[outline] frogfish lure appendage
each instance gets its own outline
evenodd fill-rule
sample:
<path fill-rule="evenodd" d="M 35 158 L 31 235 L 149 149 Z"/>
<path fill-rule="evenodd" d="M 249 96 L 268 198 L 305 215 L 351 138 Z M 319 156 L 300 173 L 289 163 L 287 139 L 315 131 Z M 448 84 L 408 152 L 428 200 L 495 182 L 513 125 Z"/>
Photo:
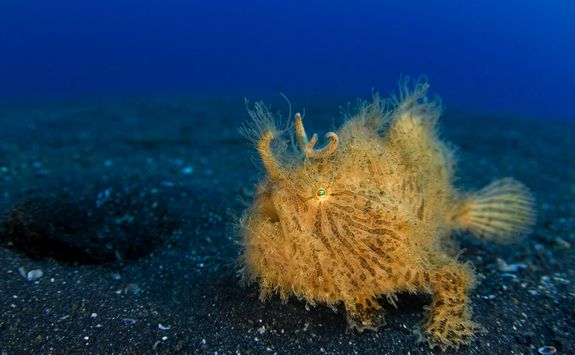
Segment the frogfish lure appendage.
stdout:
<path fill-rule="evenodd" d="M 472 319 L 469 293 L 476 281 L 471 265 L 459 261 L 452 237 L 457 231 L 469 231 L 476 237 L 496 242 L 507 242 L 528 233 L 535 220 L 534 201 L 530 192 L 524 185 L 511 178 L 499 180 L 476 192 L 466 193 L 453 187 L 453 154 L 437 136 L 435 124 L 441 112 L 439 101 L 427 99 L 427 81 L 418 81 L 413 85 L 401 84 L 399 97 L 385 101 L 375 97 L 372 103 L 366 103 L 335 132 L 326 133 L 324 145 L 319 148 L 317 133 L 308 139 L 301 114 L 296 114 L 293 125 L 297 142 L 295 153 L 286 149 L 285 131 L 277 129 L 273 117 L 261 103 L 250 112 L 252 121 L 244 131 L 256 144 L 266 175 L 257 188 L 252 206 L 246 210 L 239 224 L 242 241 L 241 272 L 244 282 L 258 282 L 262 299 L 276 292 L 283 299 L 295 296 L 312 304 L 323 303 L 333 307 L 343 303 L 349 327 L 358 330 L 377 329 L 384 324 L 384 315 L 379 300 L 383 298 L 393 301 L 399 292 L 431 294 L 432 303 L 421 333 L 432 346 L 456 348 L 471 341 L 480 327 Z"/>

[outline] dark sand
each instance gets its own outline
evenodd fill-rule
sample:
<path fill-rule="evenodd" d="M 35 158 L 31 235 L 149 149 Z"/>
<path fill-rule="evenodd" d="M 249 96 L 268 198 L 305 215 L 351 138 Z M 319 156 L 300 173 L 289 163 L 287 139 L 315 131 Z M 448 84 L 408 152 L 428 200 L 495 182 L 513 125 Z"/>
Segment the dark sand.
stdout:
<path fill-rule="evenodd" d="M 426 297 L 402 295 L 397 310 L 387 304 L 387 326 L 376 333 L 347 333 L 345 317 L 321 305 L 306 311 L 305 304 L 294 299 L 283 305 L 276 296 L 266 303 L 259 302 L 256 287 L 243 288 L 239 285 L 235 260 L 239 252 L 232 226 L 260 173 L 254 151 L 238 133 L 238 127 L 247 117 L 243 99 L 162 99 L 110 101 L 70 104 L 0 105 L 0 212 L 5 216 L 0 239 L 0 354 L 32 353 L 266 353 L 429 353 L 427 345 L 417 343 L 413 330 L 423 320 Z M 552 346 L 562 353 L 575 353 L 575 264 L 573 248 L 575 241 L 575 124 L 567 122 L 491 117 L 448 110 L 440 122 L 442 136 L 459 147 L 458 186 L 477 189 L 493 179 L 512 175 L 530 186 L 536 196 L 539 218 L 533 234 L 522 243 L 510 246 L 491 245 L 462 235 L 463 259 L 475 264 L 480 282 L 472 294 L 475 319 L 488 331 L 462 351 L 477 354 L 538 352 L 542 346 Z M 322 134 L 341 121 L 340 108 L 345 101 L 307 99 L 291 99 L 297 108 L 306 107 L 308 130 Z M 277 108 L 287 106 L 276 98 Z"/>

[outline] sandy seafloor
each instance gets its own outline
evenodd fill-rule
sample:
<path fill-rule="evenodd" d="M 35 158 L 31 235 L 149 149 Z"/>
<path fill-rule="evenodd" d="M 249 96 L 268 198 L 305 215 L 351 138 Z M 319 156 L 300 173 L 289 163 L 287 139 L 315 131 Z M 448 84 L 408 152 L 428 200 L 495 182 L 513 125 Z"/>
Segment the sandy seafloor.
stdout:
<path fill-rule="evenodd" d="M 3 216 L 0 253 L 0 353 L 217 353 L 429 353 L 427 345 L 418 343 L 413 331 L 423 319 L 427 297 L 403 295 L 396 309 L 387 304 L 387 325 L 378 332 L 347 333 L 344 314 L 321 305 L 307 310 L 305 304 L 294 299 L 283 305 L 277 296 L 265 303 L 259 301 L 256 287 L 240 288 L 235 261 L 240 251 L 232 226 L 261 175 L 253 149 L 237 132 L 241 122 L 247 119 L 243 98 L 156 98 L 120 100 L 96 100 L 72 103 L 0 104 L 0 212 Z M 461 235 L 462 260 L 473 262 L 480 282 L 471 295 L 475 318 L 487 331 L 461 352 L 477 354 L 537 353 L 542 346 L 553 346 L 560 353 L 575 353 L 575 266 L 573 248 L 575 241 L 575 123 L 470 114 L 448 109 L 440 121 L 442 136 L 459 147 L 456 186 L 477 189 L 495 178 L 513 176 L 529 185 L 537 198 L 538 222 L 531 236 L 519 244 L 508 246 L 494 245 Z M 308 131 L 322 134 L 341 122 L 340 108 L 347 105 L 344 100 L 291 99 L 295 109 L 305 107 Z M 275 98 L 276 107 L 287 113 L 285 102 Z"/>

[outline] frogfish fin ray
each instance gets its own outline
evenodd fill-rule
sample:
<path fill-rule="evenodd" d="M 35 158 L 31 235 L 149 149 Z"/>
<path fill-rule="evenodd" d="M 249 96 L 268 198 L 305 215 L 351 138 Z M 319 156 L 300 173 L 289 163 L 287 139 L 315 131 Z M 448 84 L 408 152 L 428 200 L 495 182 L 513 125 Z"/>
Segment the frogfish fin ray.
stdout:
<path fill-rule="evenodd" d="M 454 209 L 451 215 L 451 219 L 457 229 L 470 231 L 477 238 L 499 243 L 509 243 L 529 233 L 535 221 L 534 200 L 529 189 L 519 182 L 511 178 L 505 178 L 493 182 L 482 189 L 462 199 Z"/>

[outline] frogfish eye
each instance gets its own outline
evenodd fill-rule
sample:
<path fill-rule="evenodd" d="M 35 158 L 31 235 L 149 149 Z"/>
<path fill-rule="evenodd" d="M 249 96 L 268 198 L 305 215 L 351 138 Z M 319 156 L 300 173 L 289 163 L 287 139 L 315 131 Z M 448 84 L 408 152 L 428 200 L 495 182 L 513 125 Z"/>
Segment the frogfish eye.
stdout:
<path fill-rule="evenodd" d="M 327 192 L 325 188 L 319 188 L 316 193 L 317 197 L 323 197 L 327 195 Z"/>

